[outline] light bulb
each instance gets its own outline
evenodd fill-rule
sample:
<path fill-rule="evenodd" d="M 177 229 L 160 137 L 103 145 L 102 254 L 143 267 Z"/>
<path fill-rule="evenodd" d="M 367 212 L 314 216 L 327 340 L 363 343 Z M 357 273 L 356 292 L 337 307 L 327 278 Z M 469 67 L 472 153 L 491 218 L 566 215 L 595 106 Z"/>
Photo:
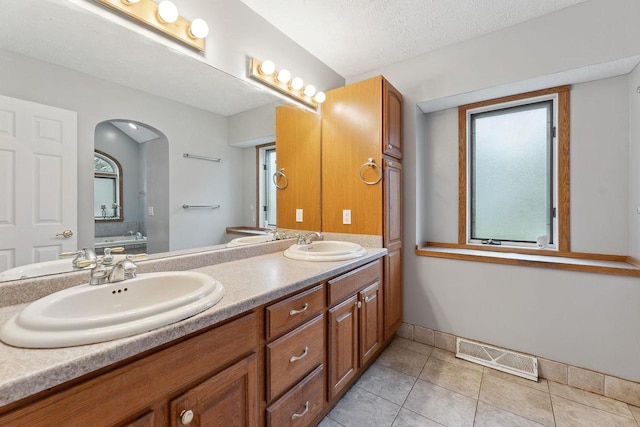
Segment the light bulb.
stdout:
<path fill-rule="evenodd" d="M 206 38 L 209 32 L 209 28 L 207 23 L 203 19 L 197 18 L 192 21 L 192 22 L 189 28 L 189 32 L 192 37 L 202 39 Z"/>
<path fill-rule="evenodd" d="M 300 77 L 296 77 L 292 79 L 290 83 L 290 88 L 294 90 L 300 90 L 303 86 L 304 85 L 303 81 Z"/>
<path fill-rule="evenodd" d="M 288 70 L 284 69 L 280 71 L 279 71 L 277 75 L 277 80 L 282 83 L 288 83 L 291 78 L 291 74 Z"/>
<path fill-rule="evenodd" d="M 169 0 L 162 0 L 158 5 L 158 16 L 160 20 L 164 23 L 173 23 L 178 19 L 179 15 L 177 7 Z"/>
<path fill-rule="evenodd" d="M 307 97 L 312 97 L 316 94 L 316 90 L 315 86 L 311 85 L 307 85 L 304 90 L 304 95 L 309 96 Z"/>
<path fill-rule="evenodd" d="M 275 69 L 275 64 L 270 60 L 266 60 L 259 66 L 260 72 L 264 75 L 270 75 L 274 73 Z"/>
<path fill-rule="evenodd" d="M 326 96 L 324 92 L 320 91 L 321 92 L 317 92 L 314 98 L 317 103 L 320 104 L 324 103 L 326 99 Z"/>

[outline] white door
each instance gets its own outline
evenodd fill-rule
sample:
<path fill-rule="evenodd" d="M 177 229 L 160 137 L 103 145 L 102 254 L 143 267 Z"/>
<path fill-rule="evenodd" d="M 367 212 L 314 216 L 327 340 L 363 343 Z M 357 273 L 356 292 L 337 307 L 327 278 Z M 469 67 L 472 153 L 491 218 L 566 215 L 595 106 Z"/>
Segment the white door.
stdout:
<path fill-rule="evenodd" d="M 77 250 L 77 139 L 77 113 L 61 109 L 0 95 L 0 271 L 26 264 L 57 259 L 60 253 Z M 70 230 L 75 234 L 67 238 L 60 235 L 66 230 Z"/>

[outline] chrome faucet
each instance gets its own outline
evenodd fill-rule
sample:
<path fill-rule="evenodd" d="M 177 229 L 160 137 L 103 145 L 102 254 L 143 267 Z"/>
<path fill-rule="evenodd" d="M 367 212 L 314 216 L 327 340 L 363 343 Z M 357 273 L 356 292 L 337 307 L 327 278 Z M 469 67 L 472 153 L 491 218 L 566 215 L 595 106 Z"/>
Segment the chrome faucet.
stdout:
<path fill-rule="evenodd" d="M 127 257 L 127 258 L 116 263 L 111 270 L 109 274 L 107 279 L 109 283 L 112 283 L 135 278 L 137 271 L 137 265 L 133 262 L 131 258 Z"/>
<path fill-rule="evenodd" d="M 91 274 L 90 285 L 101 285 L 107 283 L 113 283 L 135 278 L 137 271 L 137 266 L 128 255 L 127 258 L 118 262 L 109 270 L 100 260 L 95 260 L 92 265 Z"/>
<path fill-rule="evenodd" d="M 322 240 L 324 237 L 322 233 L 318 232 L 310 232 L 308 233 L 303 235 L 299 235 L 298 238 L 297 244 L 301 245 L 306 244 L 311 244 L 312 241 L 314 237 L 318 239 L 318 240 Z"/>
<path fill-rule="evenodd" d="M 72 266 L 75 268 L 81 268 L 82 266 L 78 264 L 84 261 L 89 261 L 92 263 L 96 261 L 97 257 L 95 252 L 93 248 L 83 248 L 76 252 L 76 257 L 72 261 Z"/>

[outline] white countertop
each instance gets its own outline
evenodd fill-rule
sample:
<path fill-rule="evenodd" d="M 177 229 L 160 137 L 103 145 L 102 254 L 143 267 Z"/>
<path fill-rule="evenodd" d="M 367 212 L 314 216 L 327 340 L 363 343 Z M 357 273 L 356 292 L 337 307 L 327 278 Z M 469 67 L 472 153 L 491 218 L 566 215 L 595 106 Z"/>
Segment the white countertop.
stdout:
<path fill-rule="evenodd" d="M 213 265 L 193 270 L 210 275 L 222 283 L 225 288 L 225 296 L 217 305 L 188 319 L 148 332 L 130 337 L 97 344 L 55 349 L 25 349 L 12 347 L 0 342 L 0 407 L 68 381 L 225 320 L 281 297 L 340 274 L 379 258 L 386 254 L 386 249 L 376 248 L 367 248 L 367 255 L 354 260 L 334 262 L 307 262 L 288 259 L 279 252 Z M 20 311 L 26 304 L 0 307 L 0 324 Z"/>

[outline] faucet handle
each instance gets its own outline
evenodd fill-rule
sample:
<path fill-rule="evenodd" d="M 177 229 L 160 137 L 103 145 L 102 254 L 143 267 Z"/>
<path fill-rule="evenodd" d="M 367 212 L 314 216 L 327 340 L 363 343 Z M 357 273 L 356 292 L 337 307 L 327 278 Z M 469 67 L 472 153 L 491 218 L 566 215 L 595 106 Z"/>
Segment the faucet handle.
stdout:
<path fill-rule="evenodd" d="M 121 261 L 122 267 L 124 271 L 124 278 L 127 279 L 131 279 L 136 277 L 137 271 L 137 266 L 133 260 L 135 256 L 129 255 L 127 255 L 125 260 Z"/>
<path fill-rule="evenodd" d="M 106 283 L 109 273 L 108 269 L 99 261 L 95 261 L 93 266 L 91 270 L 91 276 L 89 284 L 92 285 L 100 285 Z"/>

